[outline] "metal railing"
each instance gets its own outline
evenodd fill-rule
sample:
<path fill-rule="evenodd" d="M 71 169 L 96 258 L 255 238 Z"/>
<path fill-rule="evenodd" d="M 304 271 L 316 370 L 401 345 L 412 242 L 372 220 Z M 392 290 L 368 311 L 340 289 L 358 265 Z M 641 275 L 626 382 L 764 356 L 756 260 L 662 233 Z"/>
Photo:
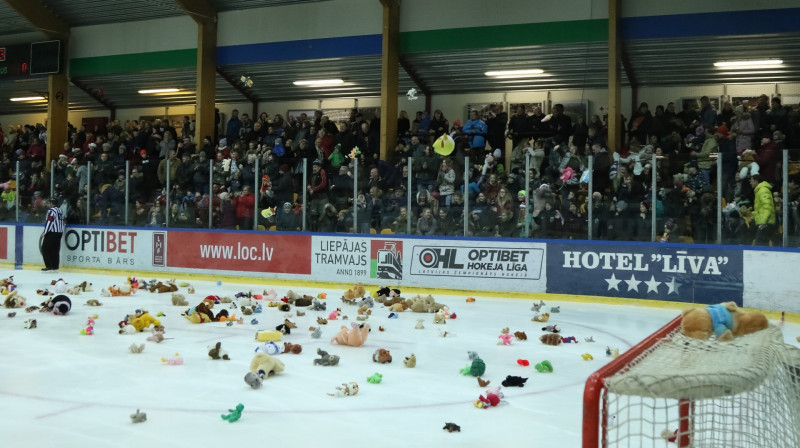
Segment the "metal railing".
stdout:
<path fill-rule="evenodd" d="M 455 195 L 463 196 L 463 203 L 447 201 L 430 178 L 431 171 L 416 173 L 414 159 L 409 156 L 403 166 L 379 165 L 379 176 L 394 180 L 383 193 L 380 212 L 374 210 L 368 189 L 370 169 L 354 160 L 348 165 L 352 172 L 352 197 L 335 209 L 342 221 L 353 225 L 335 226 L 338 232 L 413 233 L 418 232 L 416 224 L 425 208 L 446 210 L 448 216 L 460 215 L 461 222 L 450 223 L 448 236 L 482 236 L 603 239 L 745 245 L 760 244 L 789 247 L 800 246 L 799 186 L 791 180 L 800 166 L 800 150 L 783 150 L 775 181 L 769 185 L 772 202 L 764 204 L 764 194 L 756 200 L 748 180 L 735 180 L 738 170 L 730 158 L 736 154 L 720 154 L 715 159 L 716 169 L 694 169 L 689 177 L 686 168 L 675 174 L 666 168 L 678 162 L 653 155 L 650 159 L 637 161 L 641 168 L 610 181 L 614 188 L 596 193 L 594 186 L 608 184 L 608 179 L 598 183 L 596 176 L 609 174 L 596 172 L 597 155 L 585 157 L 581 182 L 568 184 L 554 178 L 552 169 L 546 178 L 553 196 L 543 194 L 540 177 L 531 176 L 532 158 L 529 150 L 524 153 L 524 171 L 515 172 L 516 179 L 506 179 L 507 173 L 496 173 L 512 198 L 514 227 L 500 219 L 508 204 L 498 205 L 494 196 L 497 184 L 489 185 L 490 171 L 475 169 L 466 155 L 461 164 L 464 176 L 455 184 Z M 66 200 L 65 208 L 72 224 L 141 225 L 141 213 L 131 213 L 134 201 L 151 202 L 157 198 L 139 198 L 131 191 L 130 176 L 125 176 L 124 192 L 103 193 L 114 185 L 98 185 L 95 164 L 88 162 L 78 181 L 87 188 L 76 196 L 66 197 L 63 181 L 57 182 L 56 172 L 61 168 L 51 161 L 49 176 L 49 197 Z M 195 196 L 194 215 L 184 222 L 173 222 L 170 211 L 173 203 L 182 208 L 180 187 L 173 192 L 172 161 L 167 158 L 164 188 L 158 188 L 164 202 L 163 225 L 216 228 L 225 207 L 218 191 L 213 191 L 215 162 L 208 160 L 208 183 Z M 316 231 L 330 201 L 309 195 L 309 159 L 302 159 L 292 164 L 296 168 L 280 175 L 292 177 L 296 199 L 291 206 L 300 205 L 300 229 Z M 261 194 L 262 178 L 269 170 L 257 156 L 253 164 L 248 166 L 254 173 L 252 220 L 245 218 L 241 230 L 268 230 L 278 228 L 281 212 L 263 212 L 281 206 L 270 194 Z M 17 182 L 5 191 L 2 221 L 33 222 L 42 217 L 40 200 L 44 195 L 34 195 Z M 753 212 L 754 198 L 759 207 L 775 210 L 764 224 Z M 712 179 L 707 188 L 696 192 L 680 179 L 688 176 L 691 186 L 703 184 L 695 176 Z M 558 197 L 570 192 L 575 196 L 572 204 Z M 512 184 L 526 193 L 518 201 Z M 558 209 L 560 217 L 553 220 L 550 209 Z M 203 217 L 197 206 L 202 204 L 208 215 Z M 402 197 L 394 193 L 397 188 L 405 188 Z M 124 171 L 131 173 L 131 163 L 127 160 Z M 400 175 L 404 166 L 408 170 L 406 179 Z M 491 196 L 485 203 L 478 195 Z M 17 161 L 14 176 L 21 171 Z M 637 195 L 620 196 L 635 190 Z M 542 223 L 543 216 L 554 224 Z M 576 213 L 569 210 L 569 205 L 575 205 Z M 79 196 L 86 207 L 78 205 Z M 367 201 L 358 201 L 362 193 Z M 109 205 L 108 200 L 122 201 Z"/>

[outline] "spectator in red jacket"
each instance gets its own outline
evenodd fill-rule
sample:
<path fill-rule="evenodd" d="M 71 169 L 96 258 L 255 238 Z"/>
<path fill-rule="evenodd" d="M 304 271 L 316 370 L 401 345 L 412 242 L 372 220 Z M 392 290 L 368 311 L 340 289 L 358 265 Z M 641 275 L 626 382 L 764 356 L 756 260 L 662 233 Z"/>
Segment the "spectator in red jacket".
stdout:
<path fill-rule="evenodd" d="M 237 223 L 240 230 L 253 230 L 255 197 L 251 190 L 251 185 L 244 185 L 241 193 L 236 202 L 236 211 Z"/>

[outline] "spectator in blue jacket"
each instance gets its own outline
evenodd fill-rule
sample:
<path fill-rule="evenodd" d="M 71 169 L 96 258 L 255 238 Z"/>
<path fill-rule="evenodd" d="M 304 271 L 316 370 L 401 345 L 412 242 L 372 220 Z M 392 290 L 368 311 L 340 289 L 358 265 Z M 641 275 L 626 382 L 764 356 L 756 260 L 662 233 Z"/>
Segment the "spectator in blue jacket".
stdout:
<path fill-rule="evenodd" d="M 487 124 L 479 118 L 477 110 L 473 110 L 470 114 L 470 120 L 466 122 L 463 128 L 463 133 L 467 136 L 469 143 L 471 149 L 478 150 L 483 150 L 485 147 L 485 140 L 488 130 Z"/>

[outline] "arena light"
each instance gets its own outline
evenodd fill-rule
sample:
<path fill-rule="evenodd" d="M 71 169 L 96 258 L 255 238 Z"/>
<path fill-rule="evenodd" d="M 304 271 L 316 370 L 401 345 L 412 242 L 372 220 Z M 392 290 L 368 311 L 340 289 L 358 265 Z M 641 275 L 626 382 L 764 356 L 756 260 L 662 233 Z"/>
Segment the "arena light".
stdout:
<path fill-rule="evenodd" d="M 181 90 L 177 88 L 162 88 L 160 89 L 149 89 L 139 90 L 138 93 L 141 94 L 150 94 L 169 93 L 173 93 L 178 92 Z"/>
<path fill-rule="evenodd" d="M 321 80 L 312 80 L 294 81 L 293 84 L 297 86 L 331 86 L 344 84 L 344 80 L 340 79 L 323 79 Z"/>
<path fill-rule="evenodd" d="M 545 72 L 541 69 L 522 69 L 520 70 L 512 70 L 490 71 L 485 72 L 485 76 L 490 77 L 498 77 L 504 79 L 512 78 L 517 77 L 524 77 L 535 76 L 543 74 Z"/>
<path fill-rule="evenodd" d="M 760 60 L 750 60 L 728 61 L 719 61 L 714 63 L 713 65 L 718 68 L 739 69 L 747 69 L 759 67 L 775 67 L 783 64 L 783 60 L 779 59 L 764 59 Z"/>
<path fill-rule="evenodd" d="M 42 101 L 46 99 L 42 96 L 32 96 L 30 97 L 18 97 L 10 98 L 10 101 L 15 102 L 23 102 Z"/>

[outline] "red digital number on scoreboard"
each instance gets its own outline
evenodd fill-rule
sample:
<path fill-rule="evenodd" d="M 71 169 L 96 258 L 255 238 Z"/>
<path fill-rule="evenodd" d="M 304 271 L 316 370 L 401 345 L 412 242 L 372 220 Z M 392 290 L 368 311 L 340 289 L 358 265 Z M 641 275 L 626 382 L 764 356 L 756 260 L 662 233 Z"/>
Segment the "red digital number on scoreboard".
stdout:
<path fill-rule="evenodd" d="M 2 47 L 0 47 L 0 62 L 4 62 L 6 58 L 6 48 Z"/>

